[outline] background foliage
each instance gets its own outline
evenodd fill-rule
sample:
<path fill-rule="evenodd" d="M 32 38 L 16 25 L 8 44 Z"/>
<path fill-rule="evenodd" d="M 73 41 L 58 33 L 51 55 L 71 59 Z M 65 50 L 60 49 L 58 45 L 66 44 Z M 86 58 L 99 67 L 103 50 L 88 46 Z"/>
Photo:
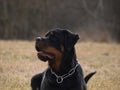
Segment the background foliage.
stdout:
<path fill-rule="evenodd" d="M 120 1 L 118 0 L 71 0 L 0 0 L 0 39 L 32 39 L 37 36 L 42 34 L 52 28 L 66 28 L 70 29 L 70 30 L 78 33 L 82 36 L 82 40 L 107 41 L 107 42 L 111 41 L 115 41 L 120 42 L 120 5 Z"/>

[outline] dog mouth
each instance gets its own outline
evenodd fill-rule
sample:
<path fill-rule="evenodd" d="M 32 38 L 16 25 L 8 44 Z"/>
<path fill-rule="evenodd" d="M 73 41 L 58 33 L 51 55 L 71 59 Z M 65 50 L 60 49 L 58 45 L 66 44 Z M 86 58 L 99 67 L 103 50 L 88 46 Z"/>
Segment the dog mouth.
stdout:
<path fill-rule="evenodd" d="M 43 61 L 54 60 L 55 59 L 55 55 L 54 54 L 43 51 L 41 51 L 41 50 L 37 52 L 37 55 L 39 59 Z"/>

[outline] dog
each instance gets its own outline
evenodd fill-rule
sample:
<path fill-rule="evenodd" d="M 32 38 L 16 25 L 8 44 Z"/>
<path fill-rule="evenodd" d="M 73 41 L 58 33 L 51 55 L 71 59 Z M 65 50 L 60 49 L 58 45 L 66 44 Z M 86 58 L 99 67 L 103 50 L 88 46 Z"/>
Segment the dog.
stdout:
<path fill-rule="evenodd" d="M 45 62 L 48 61 L 48 68 L 43 72 L 32 77 L 31 82 L 31 84 L 32 90 L 87 90 L 86 85 L 87 81 L 97 72 L 93 72 L 88 75 L 84 78 L 83 73 L 83 71 L 81 65 L 79 64 L 78 63 L 76 56 L 75 47 L 74 47 L 77 42 L 79 39 L 79 35 L 75 34 L 68 30 L 64 29 L 57 28 L 49 31 L 45 34 L 45 37 L 38 37 L 36 38 L 35 47 L 37 51 L 37 55 L 39 59 Z"/>

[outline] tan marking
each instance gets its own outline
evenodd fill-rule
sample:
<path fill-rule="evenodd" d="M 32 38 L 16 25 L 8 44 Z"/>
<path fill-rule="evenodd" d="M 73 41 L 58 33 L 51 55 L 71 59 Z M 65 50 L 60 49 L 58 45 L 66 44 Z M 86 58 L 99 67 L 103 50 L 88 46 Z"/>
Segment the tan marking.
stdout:
<path fill-rule="evenodd" d="M 47 47 L 47 48 L 43 50 L 46 52 L 51 53 L 55 55 L 55 60 L 53 60 L 49 61 L 49 64 L 53 69 L 58 70 L 59 70 L 61 62 L 62 57 L 62 53 L 60 52 L 56 49 L 52 47 Z"/>
<path fill-rule="evenodd" d="M 64 48 L 62 44 L 61 47 L 61 51 L 64 52 Z"/>
<path fill-rule="evenodd" d="M 54 35 L 54 33 L 52 32 L 50 32 L 50 35 Z"/>
<path fill-rule="evenodd" d="M 48 46 L 48 44 L 42 41 L 40 45 L 41 49 L 46 49 Z"/>

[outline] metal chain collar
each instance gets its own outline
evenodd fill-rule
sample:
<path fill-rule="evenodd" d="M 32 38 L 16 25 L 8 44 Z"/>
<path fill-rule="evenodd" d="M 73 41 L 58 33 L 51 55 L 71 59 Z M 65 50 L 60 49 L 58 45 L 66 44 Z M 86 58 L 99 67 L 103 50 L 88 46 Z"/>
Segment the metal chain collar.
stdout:
<path fill-rule="evenodd" d="M 64 79 L 74 74 L 76 69 L 79 65 L 80 64 L 76 64 L 76 66 L 74 68 L 70 69 L 71 70 L 67 73 L 61 76 L 57 75 L 52 69 L 50 69 L 52 74 L 56 76 L 56 81 L 58 84 L 62 83 Z"/>

